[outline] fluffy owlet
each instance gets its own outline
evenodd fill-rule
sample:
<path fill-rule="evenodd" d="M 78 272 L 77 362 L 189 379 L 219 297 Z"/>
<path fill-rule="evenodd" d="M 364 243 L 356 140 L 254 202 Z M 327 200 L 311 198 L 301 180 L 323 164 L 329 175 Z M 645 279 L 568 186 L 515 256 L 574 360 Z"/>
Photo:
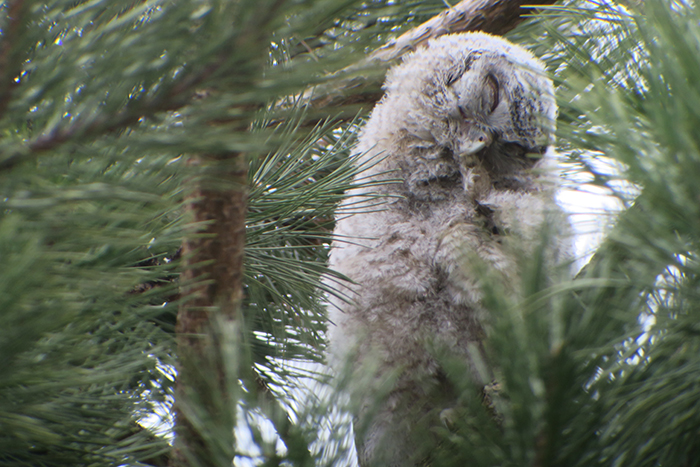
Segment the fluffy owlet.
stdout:
<path fill-rule="evenodd" d="M 414 451 L 411 432 L 418 422 L 450 406 L 451 388 L 430 349 L 439 346 L 464 359 L 471 368 L 473 349 L 481 346 L 486 318 L 481 305 L 478 272 L 470 267 L 470 257 L 503 274 L 504 290 L 515 285 L 515 253 L 526 254 L 536 246 L 545 217 L 554 207 L 551 190 L 546 187 L 543 167 L 551 157 L 552 132 L 557 112 L 551 81 L 546 77 L 542 63 L 526 50 L 503 39 L 481 33 L 442 36 L 412 54 L 388 72 L 383 99 L 378 103 L 360 134 L 355 157 L 357 163 L 369 166 L 359 177 L 377 184 L 354 190 L 344 204 L 347 214 L 338 218 L 329 266 L 353 281 L 343 289 L 351 301 L 332 300 L 329 308 L 331 365 L 352 359 L 354 368 L 372 372 L 375 382 L 393 374 L 392 388 L 377 408 L 368 402 L 356 412 L 356 422 L 369 426 L 357 440 L 360 465 L 414 466 L 424 454 Z M 377 389 L 365 379 L 358 391 Z M 370 195 L 383 201 L 380 205 L 366 203 Z M 444 406 L 435 407 L 436 394 L 444 400 Z M 381 441 L 387 449 L 375 449 Z"/>

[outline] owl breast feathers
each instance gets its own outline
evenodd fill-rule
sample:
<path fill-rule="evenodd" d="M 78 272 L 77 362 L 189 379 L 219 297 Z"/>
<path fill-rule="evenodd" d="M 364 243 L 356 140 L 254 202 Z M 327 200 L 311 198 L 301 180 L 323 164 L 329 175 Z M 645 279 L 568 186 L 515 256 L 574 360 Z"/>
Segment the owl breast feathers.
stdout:
<path fill-rule="evenodd" d="M 399 467 L 414 465 L 424 454 L 412 439 L 417 421 L 431 420 L 431 415 L 451 406 L 454 396 L 429 348 L 441 347 L 471 363 L 470 351 L 481 346 L 487 317 L 480 304 L 479 273 L 485 265 L 503 276 L 504 293 L 518 286 L 515 258 L 535 249 L 543 224 L 555 207 L 544 169 L 551 157 L 556 109 L 551 81 L 546 77 L 542 63 L 529 52 L 498 37 L 477 33 L 442 36 L 410 55 L 388 72 L 383 96 L 360 133 L 355 162 L 367 166 L 359 178 L 379 182 L 353 190 L 339 211 L 329 266 L 353 280 L 340 288 L 349 298 L 349 302 L 331 298 L 329 308 L 330 363 L 338 367 L 352 355 L 354 370 L 377 382 L 385 375 L 395 375 L 391 392 L 369 419 L 372 384 L 364 384 L 355 391 L 362 394 L 356 418 L 369 428 L 356 439 L 361 465 L 377 462 Z M 387 448 L 380 453 L 376 446 L 383 441 Z"/>

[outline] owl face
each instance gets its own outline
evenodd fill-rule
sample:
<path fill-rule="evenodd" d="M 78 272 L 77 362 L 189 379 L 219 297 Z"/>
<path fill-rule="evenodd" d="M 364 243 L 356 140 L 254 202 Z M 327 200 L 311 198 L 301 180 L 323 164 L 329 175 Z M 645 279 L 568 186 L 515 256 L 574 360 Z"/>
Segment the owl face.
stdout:
<path fill-rule="evenodd" d="M 487 51 L 470 53 L 447 74 L 444 79 L 447 105 L 445 109 L 446 113 L 447 133 L 450 139 L 447 143 L 458 158 L 477 158 L 498 172 L 509 171 L 530 167 L 543 156 L 552 139 L 546 115 L 551 104 L 547 91 L 548 80 L 535 70 L 525 68 L 522 64 L 512 63 L 507 56 Z"/>
<path fill-rule="evenodd" d="M 479 157 L 486 165 L 503 166 L 508 158 L 537 160 L 552 143 L 556 108 L 551 81 L 546 77 L 542 63 L 527 51 L 500 38 L 481 33 L 446 36 L 431 41 L 426 49 L 415 52 L 390 73 L 386 84 L 388 100 L 401 99 L 405 117 L 404 125 L 409 133 L 421 139 L 449 149 L 458 157 Z"/>
<path fill-rule="evenodd" d="M 456 124 L 469 128 L 460 135 L 467 140 L 465 149 L 486 147 L 497 139 L 505 142 L 519 144 L 528 149 L 536 150 L 550 142 L 550 132 L 547 128 L 548 106 L 553 105 L 547 84 L 548 80 L 542 75 L 542 71 L 529 69 L 524 64 L 512 63 L 507 56 L 487 51 L 483 52 L 476 51 L 468 54 L 466 58 L 456 64 L 456 72 L 450 71 L 445 78 L 445 93 L 450 95 L 449 120 L 454 120 Z"/>

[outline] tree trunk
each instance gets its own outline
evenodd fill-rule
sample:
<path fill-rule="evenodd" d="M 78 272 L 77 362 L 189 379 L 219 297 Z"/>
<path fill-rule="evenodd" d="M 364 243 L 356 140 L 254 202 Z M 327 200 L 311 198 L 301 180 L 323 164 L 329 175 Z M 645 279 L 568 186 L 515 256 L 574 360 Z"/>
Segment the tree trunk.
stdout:
<path fill-rule="evenodd" d="M 195 182 L 186 208 L 192 222 L 203 227 L 195 234 L 190 236 L 183 244 L 184 269 L 180 279 L 183 297 L 179 309 L 176 328 L 179 361 L 176 397 L 176 446 L 171 465 L 181 467 L 191 465 L 188 458 L 201 459 L 211 458 L 210 447 L 200 435 L 191 417 L 208 420 L 230 417 L 233 412 L 220 414 L 222 406 L 234 411 L 224 365 L 219 350 L 219 331 L 213 327 L 218 323 L 237 320 L 243 297 L 243 271 L 245 239 L 245 221 L 247 194 L 247 162 L 244 154 L 235 153 L 222 157 L 193 157 L 189 166 L 199 166 L 205 172 L 217 171 L 216 177 L 202 177 Z M 233 449 L 233 432 L 220 435 L 229 437 Z M 207 374 L 217 378 L 215 382 L 205 380 Z"/>

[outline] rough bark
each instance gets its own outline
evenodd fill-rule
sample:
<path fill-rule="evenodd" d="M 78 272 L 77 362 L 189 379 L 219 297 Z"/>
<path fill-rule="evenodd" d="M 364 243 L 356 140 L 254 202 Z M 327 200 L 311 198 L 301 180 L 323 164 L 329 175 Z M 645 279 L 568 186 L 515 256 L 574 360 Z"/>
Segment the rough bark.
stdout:
<path fill-rule="evenodd" d="M 247 162 L 244 154 L 235 153 L 222 157 L 195 157 L 190 162 L 190 166 L 201 166 L 204 176 L 195 182 L 186 208 L 192 222 L 203 227 L 198 233 L 187 238 L 183 244 L 182 253 L 185 266 L 180 278 L 183 299 L 179 307 L 176 329 L 179 362 L 176 395 L 176 448 L 171 459 L 171 466 L 184 467 L 189 465 L 188 456 L 206 460 L 209 447 L 188 415 L 187 404 L 199 405 L 188 409 L 205 410 L 207 419 L 217 420 L 228 415 L 219 413 L 228 396 L 227 379 L 218 347 L 218 334 L 212 314 L 217 313 L 217 318 L 229 321 L 236 321 L 243 297 L 243 271 L 245 244 L 245 220 L 247 200 Z M 204 381 L 201 375 L 210 372 L 215 374 L 216 381 Z M 213 171 L 217 171 L 215 177 L 206 176 Z"/>
<path fill-rule="evenodd" d="M 366 60 L 371 61 L 390 61 L 424 44 L 430 39 L 446 34 L 473 31 L 481 31 L 497 35 L 501 35 L 511 30 L 525 19 L 523 15 L 531 11 L 535 6 L 533 2 L 518 0 L 463 0 L 430 20 L 409 31 L 372 53 Z M 543 5 L 555 3 L 556 0 L 538 0 L 536 4 Z"/>
<path fill-rule="evenodd" d="M 181 275 L 182 290 L 189 298 L 183 302 L 179 309 L 177 331 L 181 344 L 195 347 L 199 345 L 198 335 L 209 321 L 209 313 L 216 304 L 218 312 L 234 320 L 242 298 L 246 202 L 247 166 L 244 153 L 233 153 L 225 159 L 207 157 L 194 159 L 189 165 L 214 162 L 220 172 L 217 176 L 226 178 L 223 183 L 231 186 L 227 189 L 206 188 L 206 180 L 198 182 L 191 194 L 187 208 L 193 223 L 206 226 L 194 237 L 189 238 L 184 242 L 182 254 L 188 266 Z"/>

